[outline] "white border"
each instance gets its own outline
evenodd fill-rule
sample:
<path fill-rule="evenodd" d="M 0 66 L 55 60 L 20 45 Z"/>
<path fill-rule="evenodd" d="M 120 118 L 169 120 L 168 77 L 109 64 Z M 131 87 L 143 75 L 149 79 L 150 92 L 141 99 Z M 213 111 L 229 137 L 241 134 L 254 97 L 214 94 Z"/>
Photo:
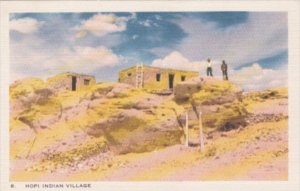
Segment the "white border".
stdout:
<path fill-rule="evenodd" d="M 230 190 L 261 191 L 299 191 L 299 136 L 300 132 L 299 117 L 299 91 L 300 73 L 299 66 L 300 62 L 299 55 L 300 50 L 299 37 L 300 32 L 299 27 L 299 1 L 272 1 L 268 0 L 251 2 L 247 1 L 182 1 L 105 1 L 100 2 L 88 1 L 20 1 L 0 2 L 1 8 L 0 12 L 1 36 L 0 50 L 1 55 L 0 96 L 1 114 L 0 112 L 1 158 L 1 181 L 0 190 L 10 191 L 11 190 L 37 190 L 24 188 L 25 183 L 15 183 L 16 189 L 10 189 L 9 174 L 9 119 L 9 75 L 9 13 L 34 12 L 139 12 L 170 11 L 168 12 L 189 11 L 281 11 L 288 12 L 288 19 L 289 67 L 288 75 L 289 79 L 289 181 L 227 181 L 169 182 L 92 182 L 92 189 L 73 189 L 75 190 L 115 190 L 119 191 L 152 190 L 160 191 L 163 190 L 170 190 L 174 191 L 181 190 L 220 190 L 225 191 Z M 45 190 L 63 190 L 61 189 L 42 189 Z"/>

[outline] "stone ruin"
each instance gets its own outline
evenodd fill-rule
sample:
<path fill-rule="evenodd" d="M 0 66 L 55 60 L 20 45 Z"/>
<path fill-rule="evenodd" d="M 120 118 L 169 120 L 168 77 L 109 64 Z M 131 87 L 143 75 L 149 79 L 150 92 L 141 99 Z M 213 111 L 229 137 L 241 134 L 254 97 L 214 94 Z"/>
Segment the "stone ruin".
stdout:
<path fill-rule="evenodd" d="M 68 73 L 63 73 L 47 79 L 47 83 L 49 84 L 50 88 L 59 91 L 66 91 L 64 90 L 72 91 L 76 91 L 84 87 L 96 84 L 96 80 L 94 76 L 82 74 L 67 72 Z"/>

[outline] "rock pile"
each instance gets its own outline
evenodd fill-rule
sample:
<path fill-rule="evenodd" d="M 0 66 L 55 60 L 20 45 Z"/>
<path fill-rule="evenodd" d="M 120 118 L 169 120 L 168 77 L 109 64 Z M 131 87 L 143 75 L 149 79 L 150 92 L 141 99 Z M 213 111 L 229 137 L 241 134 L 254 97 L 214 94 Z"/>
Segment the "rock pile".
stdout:
<path fill-rule="evenodd" d="M 282 114 L 252 114 L 253 115 L 248 115 L 246 119 L 246 122 L 249 124 L 254 124 L 264 122 L 270 122 L 279 121 L 285 119 L 286 119 L 289 117 Z"/>

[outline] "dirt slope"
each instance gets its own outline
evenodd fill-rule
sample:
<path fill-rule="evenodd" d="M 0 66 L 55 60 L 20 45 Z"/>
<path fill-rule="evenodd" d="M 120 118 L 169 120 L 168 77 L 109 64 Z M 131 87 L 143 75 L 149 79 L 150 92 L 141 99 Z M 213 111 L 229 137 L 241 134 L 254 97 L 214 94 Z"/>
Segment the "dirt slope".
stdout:
<path fill-rule="evenodd" d="M 10 136 L 11 180 L 18 181 L 70 181 L 112 180 L 133 181 L 155 180 L 287 180 L 288 135 L 287 89 L 268 90 L 244 94 L 236 87 L 228 82 L 205 78 L 190 81 L 179 85 L 175 91 L 175 95 L 164 96 L 148 93 L 142 90 L 138 90 L 124 84 L 112 83 L 103 83 L 75 92 L 56 92 L 48 87 L 46 83 L 38 79 L 27 79 L 13 84 L 10 89 L 11 101 Z M 200 152 L 198 146 L 198 119 L 200 111 L 202 113 L 205 141 L 205 150 Z M 183 146 L 185 117 L 187 111 L 189 115 L 190 147 Z"/>

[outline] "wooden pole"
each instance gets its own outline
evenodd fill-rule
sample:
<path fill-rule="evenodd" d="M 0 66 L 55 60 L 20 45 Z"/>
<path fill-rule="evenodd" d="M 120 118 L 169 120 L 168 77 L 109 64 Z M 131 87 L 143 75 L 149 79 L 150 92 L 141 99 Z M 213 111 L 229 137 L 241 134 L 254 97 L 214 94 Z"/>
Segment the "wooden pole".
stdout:
<path fill-rule="evenodd" d="M 188 119 L 188 110 L 186 113 L 186 118 L 185 133 L 186 135 L 185 146 L 187 146 L 188 148 L 189 144 L 189 134 Z"/>
<path fill-rule="evenodd" d="M 203 133 L 202 118 L 202 113 L 200 110 L 199 115 L 199 129 L 200 143 L 200 151 L 203 151 L 204 149 L 204 140 Z"/>
<path fill-rule="evenodd" d="M 26 156 L 26 160 L 28 158 L 30 154 L 36 140 L 37 136 L 36 134 L 33 141 L 31 144 Z"/>

